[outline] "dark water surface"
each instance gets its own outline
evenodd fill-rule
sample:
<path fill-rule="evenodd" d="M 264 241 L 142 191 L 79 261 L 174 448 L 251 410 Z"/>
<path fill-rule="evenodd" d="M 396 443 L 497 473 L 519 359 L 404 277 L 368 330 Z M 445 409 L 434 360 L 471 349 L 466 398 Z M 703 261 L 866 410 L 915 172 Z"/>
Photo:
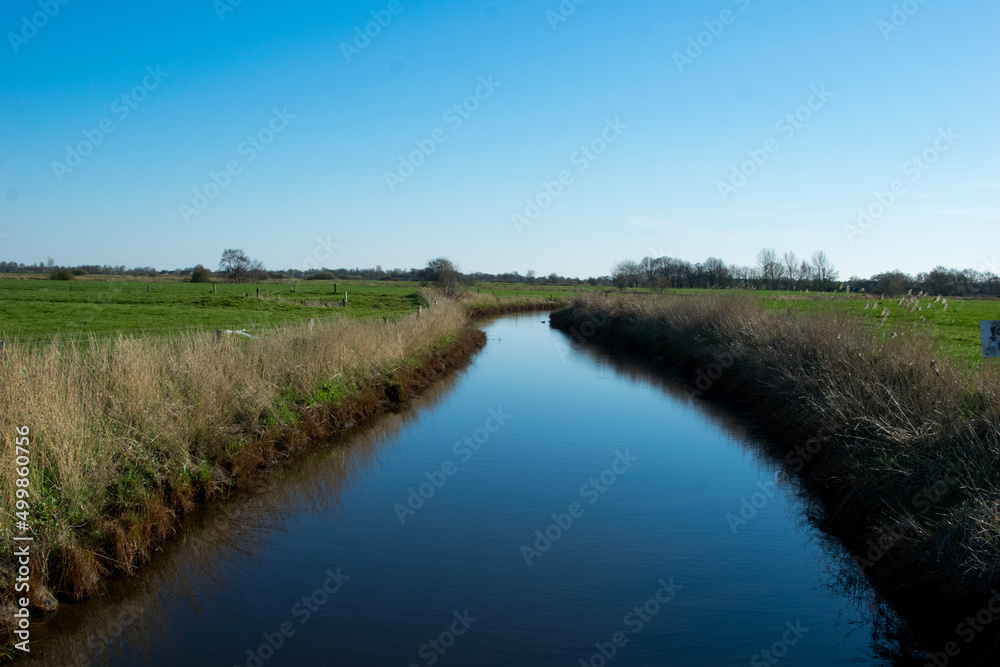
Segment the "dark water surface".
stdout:
<path fill-rule="evenodd" d="M 468 368 L 438 383 L 399 414 L 386 416 L 343 443 L 296 463 L 261 490 L 200 518 L 138 577 L 111 583 L 108 597 L 62 608 L 50 620 L 33 625 L 33 661 L 62 665 L 440 665 L 822 665 L 893 664 L 878 655 L 894 648 L 893 622 L 845 562 L 844 553 L 807 521 L 808 504 L 758 451 L 737 423 L 713 411 L 642 363 L 579 347 L 541 322 L 548 317 L 534 314 L 500 319 L 488 325 L 489 344 Z"/>

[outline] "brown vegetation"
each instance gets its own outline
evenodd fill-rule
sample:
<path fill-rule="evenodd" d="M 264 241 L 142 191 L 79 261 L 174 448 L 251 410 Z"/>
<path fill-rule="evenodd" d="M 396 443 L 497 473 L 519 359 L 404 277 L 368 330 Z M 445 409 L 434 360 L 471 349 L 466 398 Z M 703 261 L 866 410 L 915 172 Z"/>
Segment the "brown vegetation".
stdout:
<path fill-rule="evenodd" d="M 774 451 L 792 472 L 799 472 L 823 502 L 826 526 L 847 544 L 865 573 L 877 581 L 881 590 L 916 606 L 933 603 L 938 608 L 982 605 L 988 590 L 1000 582 L 1000 373 L 995 366 L 975 369 L 939 356 L 934 341 L 916 331 L 888 338 L 858 319 L 833 313 L 796 314 L 765 310 L 752 299 L 733 294 L 692 298 L 633 295 L 605 296 L 585 295 L 552 316 L 553 323 L 578 339 L 603 340 L 678 364 L 691 380 L 690 393 L 717 397 L 740 407 L 769 438 Z"/>
<path fill-rule="evenodd" d="M 482 332 L 468 326 L 467 310 L 455 303 L 445 303 L 392 323 L 343 319 L 271 329 L 255 340 L 225 333 L 219 341 L 209 332 L 166 338 L 121 337 L 78 344 L 56 342 L 41 346 L 6 345 L 0 362 L 0 452 L 4 461 L 14 461 L 15 427 L 30 426 L 30 520 L 36 542 L 32 578 L 37 610 L 52 606 L 47 589 L 76 598 L 91 594 L 105 574 L 131 571 L 148 560 L 154 547 L 174 532 L 177 517 L 224 490 L 252 484 L 264 470 L 294 450 L 356 424 L 392 402 L 404 400 L 437 373 L 466 358 L 486 341 Z M 14 465 L 0 466 L 0 538 L 10 545 L 14 529 Z M 6 599 L 13 590 L 13 563 L 9 555 L 0 558 L 0 579 Z"/>

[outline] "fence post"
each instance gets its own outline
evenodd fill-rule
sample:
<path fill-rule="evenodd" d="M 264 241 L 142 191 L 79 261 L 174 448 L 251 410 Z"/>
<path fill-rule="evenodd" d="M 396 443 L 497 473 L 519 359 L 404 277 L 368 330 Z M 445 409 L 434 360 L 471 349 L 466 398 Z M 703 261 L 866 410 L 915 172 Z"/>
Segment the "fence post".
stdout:
<path fill-rule="evenodd" d="M 222 332 L 221 330 L 215 330 L 215 343 L 218 344 L 221 342 L 221 338 Z"/>
<path fill-rule="evenodd" d="M 293 293 L 296 293 L 297 284 L 293 284 Z"/>
<path fill-rule="evenodd" d="M 151 289 L 151 284 L 149 283 L 147 283 L 147 293 L 150 293 Z"/>
<path fill-rule="evenodd" d="M 258 286 L 256 289 L 256 298 L 259 299 L 260 297 L 260 289 Z"/>
<path fill-rule="evenodd" d="M 422 313 L 422 306 L 418 305 L 418 314 L 417 312 L 418 317 L 420 317 Z"/>
<path fill-rule="evenodd" d="M 212 292 L 213 294 L 217 292 L 216 288 L 216 284 L 214 282 L 213 284 L 213 288 Z"/>
<path fill-rule="evenodd" d="M 348 296 L 346 291 L 345 290 L 343 301 L 343 306 L 346 307 L 347 307 L 348 303 Z"/>
<path fill-rule="evenodd" d="M 334 294 L 337 294 L 337 283 L 334 283 Z"/>
<path fill-rule="evenodd" d="M 0 357 L 2 357 L 4 347 L 5 343 L 4 341 L 0 340 Z"/>
<path fill-rule="evenodd" d="M 314 318 L 310 318 L 308 322 L 308 329 L 310 333 L 312 333 L 314 329 Z"/>

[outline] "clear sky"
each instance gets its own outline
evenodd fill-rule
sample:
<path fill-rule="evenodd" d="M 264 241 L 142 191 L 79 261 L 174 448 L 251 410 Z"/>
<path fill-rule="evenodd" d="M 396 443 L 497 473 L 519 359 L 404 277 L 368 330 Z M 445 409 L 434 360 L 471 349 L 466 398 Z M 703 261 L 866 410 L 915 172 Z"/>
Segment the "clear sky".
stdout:
<path fill-rule="evenodd" d="M 330 2 L 295 0 L 178 0 L 168 3 L 124 3 L 105 0 L 6 0 L 0 10 L 0 260 L 171 267 L 215 266 L 225 247 L 241 247 L 273 269 L 307 265 L 410 267 L 444 254 L 468 271 L 528 271 L 578 276 L 607 274 L 615 260 L 655 255 L 749 264 L 764 245 L 806 256 L 822 248 L 845 277 L 898 268 L 912 273 L 938 265 L 982 269 L 1000 251 L 999 4 L 986 0 L 846 0 L 826 2 L 767 0 L 606 1 L 586 0 Z M 859 207 L 876 214 L 858 226 Z"/>

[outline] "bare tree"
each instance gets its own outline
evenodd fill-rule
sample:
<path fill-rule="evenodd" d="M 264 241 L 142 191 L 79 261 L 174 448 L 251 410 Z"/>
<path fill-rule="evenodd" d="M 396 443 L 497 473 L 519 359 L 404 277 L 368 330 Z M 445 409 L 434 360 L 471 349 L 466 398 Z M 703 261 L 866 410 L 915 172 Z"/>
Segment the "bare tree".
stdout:
<path fill-rule="evenodd" d="M 827 289 L 830 282 L 836 279 L 837 273 L 824 252 L 821 250 L 814 253 L 812 257 L 812 264 L 815 278 L 819 281 L 820 289 Z"/>
<path fill-rule="evenodd" d="M 612 266 L 612 284 L 619 289 L 625 289 L 629 287 L 637 287 L 642 284 L 643 272 L 643 267 L 638 263 L 632 260 L 623 260 Z"/>
<path fill-rule="evenodd" d="M 777 272 L 780 266 L 776 250 L 772 248 L 764 248 L 757 254 L 758 267 L 760 268 L 762 280 L 766 283 L 769 288 L 773 289 Z"/>
<path fill-rule="evenodd" d="M 457 265 L 447 258 L 441 257 L 429 261 L 423 272 L 424 279 L 435 284 L 445 295 L 450 297 L 455 295 L 462 276 Z"/>
<path fill-rule="evenodd" d="M 727 266 L 723 260 L 715 257 L 710 257 L 706 259 L 703 267 L 709 279 L 711 286 L 718 287 L 725 287 L 731 275 Z"/>
<path fill-rule="evenodd" d="M 252 261 L 242 249 L 232 248 L 223 251 L 219 265 L 219 270 L 223 272 L 228 280 L 238 283 L 247 282 L 251 277 L 251 269 Z"/>
<path fill-rule="evenodd" d="M 790 251 L 786 251 L 783 255 L 783 261 L 787 274 L 790 288 L 794 284 L 796 276 L 795 276 L 798 266 L 798 260 L 794 252 Z"/>

